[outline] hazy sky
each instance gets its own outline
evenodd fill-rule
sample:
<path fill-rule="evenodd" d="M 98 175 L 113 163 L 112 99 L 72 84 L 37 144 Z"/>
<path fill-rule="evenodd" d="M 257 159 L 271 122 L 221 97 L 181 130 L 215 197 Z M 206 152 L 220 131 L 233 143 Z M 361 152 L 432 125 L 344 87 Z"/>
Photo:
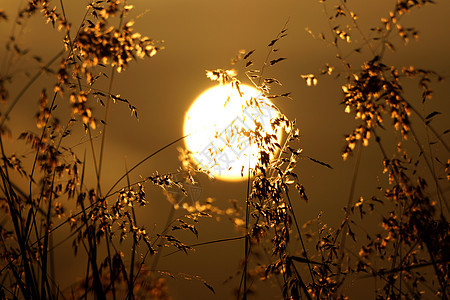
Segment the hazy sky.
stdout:
<path fill-rule="evenodd" d="M 230 61 L 241 49 L 254 50 L 255 69 L 261 66 L 267 53 L 267 46 L 287 21 L 288 35 L 279 42 L 277 55 L 288 59 L 269 69 L 267 74 L 280 80 L 283 84 L 279 91 L 290 92 L 293 100 L 281 99 L 274 101 L 291 119 L 296 119 L 301 133 L 301 146 L 305 154 L 328 163 L 335 169 L 330 170 L 305 159 L 299 163 L 298 172 L 310 199 L 308 204 L 298 201 L 294 205 L 302 224 L 322 211 L 325 221 L 334 226 L 343 214 L 342 207 L 346 204 L 353 171 L 354 159 L 343 162 L 340 155 L 345 142 L 344 135 L 350 132 L 355 123 L 352 116 L 344 113 L 344 107 L 340 105 L 342 80 L 332 77 L 320 77 L 317 87 L 307 87 L 300 74 L 319 73 L 327 63 L 338 66 L 335 73 L 342 70 L 335 58 L 336 50 L 307 32 L 308 27 L 316 37 L 321 33 L 330 36 L 328 25 L 320 1 L 277 1 L 257 0 L 240 1 L 182 0 L 130 1 L 135 7 L 127 18 L 136 20 L 135 27 L 142 34 L 163 42 L 165 49 L 152 58 L 132 63 L 125 72 L 115 77 L 113 92 L 127 99 L 138 108 L 139 122 L 131 116 L 127 107 L 119 103 L 112 106 L 107 139 L 103 183 L 107 186 L 124 172 L 126 163 L 131 166 L 155 150 L 182 136 L 182 126 L 185 112 L 198 95 L 215 84 L 204 75 L 207 69 L 236 69 L 240 81 L 248 84 L 242 64 L 231 66 Z M 224 286 L 222 282 L 238 271 L 239 261 L 243 252 L 243 241 L 237 241 L 202 247 L 189 256 L 178 254 L 161 258 L 158 267 L 164 270 L 200 275 L 215 287 L 218 295 L 214 296 L 197 281 L 168 280 L 174 299 L 229 299 L 231 290 L 238 285 L 239 275 Z M 419 68 L 432 69 L 444 76 L 450 75 L 450 31 L 450 2 L 436 0 L 437 5 L 429 5 L 406 16 L 401 21 L 405 25 L 417 27 L 420 40 L 411 42 L 405 47 L 399 38 L 392 39 L 399 51 L 387 54 L 387 60 L 397 66 L 414 65 Z M 42 16 L 34 16 L 21 34 L 21 43 L 46 61 L 60 50 L 62 35 L 43 23 Z M 396 0 L 351 0 L 347 4 L 359 17 L 359 23 L 363 32 L 369 36 L 369 27 L 379 26 L 381 17 L 386 17 L 395 4 Z M 362 163 L 356 195 L 371 196 L 381 179 L 377 177 L 382 169 L 380 155 L 374 146 L 370 145 L 362 154 Z M 11 119 L 14 139 L 33 122 L 32 118 L 38 108 L 38 96 L 42 86 L 48 84 L 48 78 L 42 77 L 26 95 L 22 103 L 12 112 Z M 245 183 L 212 182 L 200 175 L 201 197 L 215 197 L 219 206 L 225 207 L 231 197 L 243 205 L 245 198 Z M 148 186 L 150 206 L 139 213 L 139 219 L 149 230 L 157 232 L 163 225 L 171 207 L 159 190 Z M 179 167 L 177 147 L 185 146 L 179 143 L 138 168 L 132 176 L 133 180 L 159 172 L 173 172 Z M 201 242 L 240 235 L 227 220 L 219 224 L 209 221 L 201 225 L 198 241 L 189 237 L 187 243 Z M 88 1 L 65 0 L 66 13 L 75 30 L 78 26 Z M 446 82 L 435 86 L 435 106 L 447 116 L 450 112 L 449 104 L 450 85 Z M 14 83 L 11 95 L 27 81 L 20 72 L 38 70 L 32 59 L 22 61 L 13 67 L 19 72 L 22 79 Z M 0 0 L 0 8 L 4 7 L 11 21 L 21 0 Z M 14 22 L 0 23 L 0 45 L 4 44 Z M 66 257 L 57 257 L 57 263 L 69 268 L 75 268 L 76 263 L 68 262 Z M 448 127 L 448 120 L 444 116 L 433 124 L 438 128 Z M 362 55 L 352 60 L 357 64 L 370 55 L 363 51 Z M 71 242 L 60 246 L 71 256 Z M 356 32 L 352 30 L 355 46 L 362 42 Z M 81 157 L 85 147 L 89 150 L 86 144 L 78 147 L 77 154 Z M 103 110 L 97 106 L 93 111 L 101 117 Z M 413 100 L 419 102 L 420 94 L 416 93 Z M 5 51 L 3 45 L 0 49 L 0 58 Z M 424 114 L 431 112 L 425 107 Z M 58 272 L 65 273 L 62 267 Z"/>

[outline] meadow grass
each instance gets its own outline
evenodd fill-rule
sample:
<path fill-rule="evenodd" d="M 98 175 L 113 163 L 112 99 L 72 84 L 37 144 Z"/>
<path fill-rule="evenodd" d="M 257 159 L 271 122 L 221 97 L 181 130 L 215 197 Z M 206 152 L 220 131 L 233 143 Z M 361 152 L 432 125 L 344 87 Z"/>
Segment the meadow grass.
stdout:
<path fill-rule="evenodd" d="M 336 228 L 329 228 L 322 216 L 305 223 L 295 210 L 294 200 L 310 201 L 300 177 L 298 162 L 306 159 L 324 168 L 332 168 L 331 164 L 302 153 L 300 132 L 282 111 L 271 122 L 274 129 L 285 132 L 283 143 L 278 143 L 276 134 L 266 134 L 258 125 L 253 131 L 233 126 L 233 133 L 245 136 L 260 148 L 257 166 L 248 170 L 244 208 L 234 201 L 225 209 L 218 208 L 211 199 L 178 203 L 167 193 L 174 206 L 158 233 L 149 231 L 135 213 L 148 204 L 145 185 L 154 185 L 166 190 L 173 188 L 187 195 L 186 185 L 195 183 L 195 174 L 210 173 L 197 164 L 188 150 L 180 149 L 181 179 L 173 173 L 151 175 L 132 183 L 130 176 L 139 166 L 182 141 L 186 137 L 180 137 L 154 151 L 130 167 L 110 187 L 103 184 L 108 127 L 111 121 L 110 108 L 115 102 L 126 105 L 134 117 L 138 117 L 137 109 L 128 99 L 112 94 L 116 73 L 125 71 L 130 61 L 157 55 L 162 48 L 159 43 L 134 31 L 132 22 L 126 18 L 132 6 L 117 0 L 90 2 L 79 27 L 74 29 L 65 14 L 64 1 L 36 0 L 26 2 L 14 21 L 17 26 L 25 26 L 27 20 L 40 13 L 52 27 L 63 34 L 62 49 L 47 62 L 34 58 L 41 66 L 17 92 L 7 90 L 16 77 L 10 70 L 11 60 L 29 55 L 15 41 L 14 32 L 7 44 L 0 80 L 0 95 L 6 108 L 1 115 L 0 149 L 2 154 L 0 207 L 3 211 L 0 227 L 1 249 L 1 299 L 171 299 L 165 279 L 171 272 L 158 272 L 158 262 L 164 248 L 171 248 L 167 256 L 181 251 L 187 253 L 200 246 L 236 241 L 243 242 L 242 260 L 236 287 L 236 299 L 259 298 L 258 288 L 269 281 L 279 286 L 279 297 L 285 299 L 346 299 L 350 282 L 367 279 L 374 282 L 368 294 L 377 299 L 448 298 L 449 225 L 446 193 L 450 176 L 446 135 L 431 122 L 441 113 L 432 110 L 426 116 L 407 95 L 408 79 L 417 80 L 421 105 L 431 105 L 431 82 L 444 79 L 433 71 L 392 65 L 385 61 L 385 51 L 394 50 L 392 36 L 399 36 L 405 43 L 417 36 L 417 30 L 401 26 L 402 16 L 432 2 L 400 0 L 368 37 L 360 27 L 356 14 L 348 8 L 347 1 L 322 1 L 323 10 L 331 32 L 319 35 L 324 43 L 336 49 L 337 66 L 327 64 L 321 74 L 306 74 L 302 76 L 308 86 L 320 84 L 321 77 L 337 74 L 336 81 L 342 83 L 342 108 L 358 121 L 347 137 L 342 156 L 344 160 L 356 155 L 350 191 L 341 224 Z M 55 79 L 51 90 L 44 86 L 39 97 L 39 110 L 36 115 L 36 127 L 19 134 L 32 154 L 25 160 L 4 147 L 6 137 L 16 128 L 9 128 L 11 111 L 23 102 L 28 90 L 44 74 Z M 282 85 L 277 79 L 266 76 L 266 71 L 287 60 L 277 52 L 288 33 L 288 21 L 275 38 L 268 43 L 266 59 L 255 70 L 254 50 L 240 52 L 233 62 L 245 68 L 246 77 L 267 99 L 290 98 L 290 93 L 272 94 L 272 87 Z M 356 196 L 356 181 L 360 172 L 361 155 L 368 144 L 375 144 L 382 158 L 380 162 L 384 167 L 383 182 L 372 198 L 364 199 Z M 71 241 L 73 253 L 83 264 L 85 276 L 64 289 L 55 275 L 55 255 L 54 235 L 60 231 L 68 233 L 64 241 Z M 219 217 L 230 219 L 239 234 L 233 237 L 188 244 L 181 238 L 187 234 L 198 236 L 200 219 Z M 207 77 L 223 85 L 229 85 L 238 91 L 241 82 L 232 70 L 207 70 Z M 78 125 L 87 145 L 81 152 L 71 149 L 66 142 L 74 136 Z M 193 274 L 183 274 L 184 279 L 200 281 L 212 296 L 215 290 L 208 280 Z M 103 117 L 93 113 L 93 106 L 102 106 Z M 69 115 L 58 115 L 57 106 L 67 108 Z M 355 35 L 364 42 L 356 47 L 351 43 Z M 76 210 L 68 212 L 64 203 L 72 203 Z M 0 10 L 0 18 L 4 23 L 9 17 Z M 363 58 L 353 59 L 353 54 L 364 52 Z M 181 210 L 183 215 L 175 217 L 175 209 Z M 245 105 L 258 107 L 258 100 Z M 373 229 L 373 219 L 382 226 Z"/>

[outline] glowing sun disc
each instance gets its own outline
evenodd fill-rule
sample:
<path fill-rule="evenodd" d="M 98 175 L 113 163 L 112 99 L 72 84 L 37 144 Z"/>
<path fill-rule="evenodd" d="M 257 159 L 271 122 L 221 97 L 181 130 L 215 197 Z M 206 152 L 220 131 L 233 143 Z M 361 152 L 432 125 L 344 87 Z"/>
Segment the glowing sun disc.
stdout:
<path fill-rule="evenodd" d="M 236 89 L 228 85 L 212 87 L 201 94 L 194 102 L 186 113 L 184 123 L 184 135 L 190 135 L 185 138 L 186 147 L 193 153 L 193 158 L 200 167 L 210 171 L 214 177 L 222 180 L 235 181 L 245 179 L 248 172 L 248 167 L 252 168 L 256 166 L 259 149 L 256 143 L 249 143 L 248 138 L 244 134 L 240 133 L 241 129 L 253 131 L 256 127 L 254 118 L 262 125 L 262 131 L 268 134 L 275 134 L 270 122 L 275 117 L 279 115 L 278 111 L 274 108 L 272 103 L 266 98 L 261 96 L 261 92 L 251 86 L 240 85 L 241 96 Z M 258 108 L 245 105 L 252 100 L 259 102 Z M 277 142 L 281 141 L 281 129 L 277 134 Z"/>

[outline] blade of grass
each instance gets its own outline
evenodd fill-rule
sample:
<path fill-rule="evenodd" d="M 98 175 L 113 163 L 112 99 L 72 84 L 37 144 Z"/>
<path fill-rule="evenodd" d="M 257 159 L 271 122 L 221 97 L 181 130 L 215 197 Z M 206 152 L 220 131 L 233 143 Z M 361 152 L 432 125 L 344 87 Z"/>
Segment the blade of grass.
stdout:
<path fill-rule="evenodd" d="M 249 210 L 250 200 L 249 200 L 251 189 L 250 185 L 251 181 L 251 177 L 250 160 L 251 155 L 249 155 L 249 160 L 248 171 L 246 191 L 246 203 L 245 226 L 245 232 L 246 232 L 244 244 L 244 269 L 241 278 L 237 296 L 237 300 L 239 300 L 241 289 L 243 286 L 243 300 L 247 300 L 247 274 L 248 262 L 250 251 L 251 246 L 250 241 L 250 237 L 248 228 L 249 224 Z"/>
<path fill-rule="evenodd" d="M 135 261 L 136 247 L 137 237 L 136 232 L 133 232 L 133 243 L 131 251 L 131 257 L 128 287 L 128 294 L 127 298 L 134 300 L 133 286 L 134 278 L 134 267 Z M 137 223 L 135 211 L 133 202 L 131 202 L 132 218 L 133 222 L 132 227 L 136 227 L 137 229 Z M 132 189 L 131 188 L 130 185 L 130 179 L 127 173 L 127 180 L 128 190 Z M 126 173 L 128 170 L 127 165 L 125 160 L 125 167 Z"/>
<path fill-rule="evenodd" d="M 21 252 L 20 255 L 22 258 L 22 263 L 24 267 L 25 278 L 26 280 L 25 286 L 26 294 L 23 296 L 34 297 L 38 297 L 38 292 L 34 275 L 33 270 L 30 264 L 32 259 L 28 257 L 27 253 L 27 249 L 24 238 L 23 233 L 24 228 L 20 225 L 24 223 L 21 214 L 20 210 L 16 209 L 15 203 L 19 203 L 17 197 L 13 190 L 6 163 L 6 157 L 1 134 L 0 135 L 0 146 L 3 163 L 3 168 L 0 167 L 0 173 L 4 187 L 5 192 L 5 196 L 10 210 L 10 214 L 12 218 L 14 228 Z M 19 282 L 22 279 L 18 278 Z"/>
<path fill-rule="evenodd" d="M 239 240 L 244 239 L 248 236 L 246 235 L 242 236 L 235 237 L 219 239 L 205 242 L 192 244 L 188 245 L 190 247 L 196 247 L 201 246 L 208 245 L 212 244 L 225 242 Z M 183 250 L 180 249 L 178 249 L 166 254 L 162 257 L 166 257 L 177 253 Z"/>
<path fill-rule="evenodd" d="M 85 149 L 83 157 L 83 163 L 81 177 L 80 183 L 80 187 L 79 196 L 82 192 L 82 190 L 84 182 L 85 175 L 86 157 L 86 149 Z M 86 269 L 85 284 L 85 288 L 84 299 L 87 299 L 89 283 L 89 275 L 90 263 L 87 263 Z M 84 215 L 84 220 L 85 220 L 84 224 L 86 225 L 87 220 L 86 211 L 83 207 L 84 205 L 84 198 L 81 202 L 82 207 L 82 211 Z M 83 240 L 82 241 L 85 248 L 86 250 L 86 247 Z M 81 226 L 80 229 L 81 231 Z"/>
<path fill-rule="evenodd" d="M 414 130 L 412 124 L 410 127 L 410 131 L 414 139 L 415 143 L 416 144 L 423 155 L 423 157 L 431 176 L 435 184 L 438 198 L 440 204 L 441 210 L 442 212 L 442 207 L 444 206 L 446 207 L 448 212 L 450 212 L 450 209 L 438 181 L 435 173 L 434 162 L 432 155 L 430 143 L 428 143 L 430 152 L 430 161 L 427 156 L 427 155 Z"/>
<path fill-rule="evenodd" d="M 296 216 L 294 212 L 289 194 L 288 190 L 286 188 L 286 196 L 288 200 L 288 207 L 294 220 L 294 223 L 296 227 L 297 232 L 299 236 L 299 239 L 304 253 L 305 259 L 306 257 L 308 269 L 311 277 L 312 282 L 315 283 L 315 281 L 314 277 L 310 263 L 310 261 L 301 233 L 297 220 Z"/>
<path fill-rule="evenodd" d="M 12 261 L 10 255 L 5 255 L 11 270 L 12 271 L 15 278 L 16 278 L 16 282 L 18 287 L 21 291 L 24 296 L 29 294 L 26 287 L 24 283 L 22 282 L 21 277 L 15 267 L 15 266 Z M 3 235 L 0 234 L 0 236 L 3 246 L 5 250 L 5 253 L 10 253 L 4 240 Z M 2 283 L 2 289 L 4 285 Z"/>
<path fill-rule="evenodd" d="M 146 157 L 138 163 L 136 164 L 129 170 L 116 181 L 108 191 L 106 194 L 105 198 L 107 198 L 115 187 L 120 183 L 120 181 L 142 164 L 157 154 L 169 147 L 186 138 L 186 137 L 190 135 L 191 134 L 188 134 L 173 141 L 157 150 Z"/>
<path fill-rule="evenodd" d="M 20 91 L 18 94 L 11 103 L 5 113 L 3 113 L 2 119 L 0 123 L 0 128 L 2 128 L 6 120 L 8 119 L 9 115 L 15 106 L 24 94 L 40 76 L 40 75 L 44 73 L 44 70 L 48 69 L 59 57 L 63 55 L 64 51 L 65 50 L 62 50 L 56 54 L 41 70 L 36 73 Z"/>
<path fill-rule="evenodd" d="M 363 146 L 361 142 L 358 142 L 358 149 L 357 156 L 354 168 L 347 204 L 345 211 L 345 217 L 343 226 L 341 232 L 340 230 L 341 237 L 338 256 L 337 269 L 337 277 L 336 282 L 340 283 L 341 276 L 342 264 L 344 257 L 344 252 L 346 240 L 347 235 L 349 227 L 348 226 L 350 206 L 351 206 L 354 196 L 359 169 L 361 161 L 362 151 Z M 337 240 L 339 234 L 334 238 Z"/>
<path fill-rule="evenodd" d="M 100 186 L 100 183 L 102 167 L 103 160 L 104 148 L 106 137 L 108 120 L 109 116 L 110 108 L 110 103 L 112 98 L 113 97 L 109 96 L 106 104 L 104 120 L 103 127 L 103 131 L 100 149 L 99 161 L 98 170 L 98 186 Z M 110 80 L 108 90 L 108 95 L 111 95 L 114 80 L 115 72 L 115 67 L 113 66 L 111 67 Z M 120 14 L 119 26 L 118 27 L 120 32 L 122 30 L 122 26 L 124 17 L 124 11 Z M 128 2 L 125 0 L 123 4 L 124 8 Z"/>
<path fill-rule="evenodd" d="M 167 217 L 165 226 L 162 232 L 154 242 L 152 246 L 163 236 L 166 234 L 169 229 L 170 225 L 176 220 L 172 220 L 173 217 L 175 212 L 175 208 L 172 206 L 169 213 Z M 157 253 L 156 253 L 151 266 L 151 270 L 156 270 L 156 267 L 158 263 L 162 252 L 163 246 L 159 246 L 158 249 Z M 135 278 L 136 278 L 133 282 L 136 280 L 139 273 L 137 273 Z"/>
<path fill-rule="evenodd" d="M 52 178 L 50 186 L 50 194 L 48 202 L 47 220 L 46 221 L 45 227 L 44 244 L 42 249 L 43 253 L 42 258 L 42 266 L 41 299 L 52 298 L 52 293 L 48 279 L 47 271 L 48 265 L 49 244 L 51 233 L 51 215 L 52 203 L 54 192 L 54 186 L 56 175 L 56 169 L 54 169 L 52 173 Z M 56 151 L 59 151 L 64 135 L 61 135 L 56 146 Z M 45 286 L 47 289 L 47 296 L 45 293 Z M 45 182 L 43 185 L 42 191 L 44 191 Z M 54 98 L 51 107 L 53 107 L 55 96 Z M 44 194 L 42 192 L 40 198 L 40 200 Z M 67 126 L 71 125 L 69 120 L 69 122 Z M 53 256 L 53 252 L 49 255 Z M 47 119 L 47 122 L 50 117 L 50 115 Z M 65 132 L 66 128 L 62 131 Z M 41 202 L 41 200 L 38 201 Z"/>
<path fill-rule="evenodd" d="M 306 286 L 293 262 L 292 263 L 292 259 L 289 257 L 286 259 L 290 262 L 289 263 L 293 268 L 295 272 L 296 276 L 300 283 L 301 287 L 304 292 L 305 295 L 308 300 L 312 300 L 312 298 Z M 308 264 L 309 266 L 309 261 Z"/>

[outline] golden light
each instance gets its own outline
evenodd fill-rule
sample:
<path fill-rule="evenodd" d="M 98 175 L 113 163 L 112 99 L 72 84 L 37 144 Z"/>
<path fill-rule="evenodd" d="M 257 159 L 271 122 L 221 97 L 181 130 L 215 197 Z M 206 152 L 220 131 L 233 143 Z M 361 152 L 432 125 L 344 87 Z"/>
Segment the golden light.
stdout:
<path fill-rule="evenodd" d="M 271 120 L 279 115 L 270 100 L 262 96 L 260 91 L 252 87 L 240 84 L 240 92 L 229 85 L 216 86 L 205 91 L 195 100 L 186 114 L 184 124 L 184 135 L 190 135 L 185 138 L 186 147 L 193 153 L 193 157 L 196 163 L 205 170 L 209 170 L 214 177 L 222 180 L 233 181 L 242 180 L 247 177 L 249 167 L 254 169 L 259 156 L 260 148 L 254 140 L 249 141 L 248 132 L 257 130 L 262 136 L 269 135 L 276 135 L 276 140 L 279 144 L 281 137 L 281 130 L 275 132 L 271 125 Z"/>

